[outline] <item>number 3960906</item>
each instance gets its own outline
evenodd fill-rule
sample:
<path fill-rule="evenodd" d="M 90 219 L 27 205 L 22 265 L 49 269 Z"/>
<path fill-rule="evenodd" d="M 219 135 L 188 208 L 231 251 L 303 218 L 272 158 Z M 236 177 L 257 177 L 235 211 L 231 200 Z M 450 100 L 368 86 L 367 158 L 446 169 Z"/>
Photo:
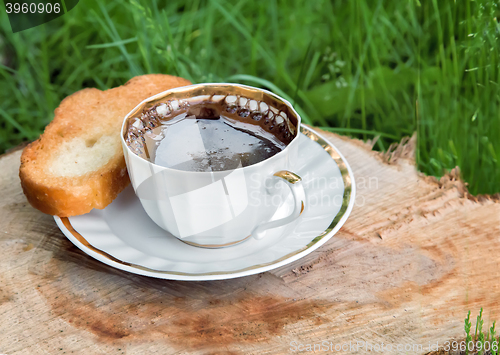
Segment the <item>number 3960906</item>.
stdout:
<path fill-rule="evenodd" d="M 37 3 L 21 3 L 23 4 L 16 3 L 14 4 L 10 3 L 6 3 L 6 9 L 7 13 L 47 13 L 60 13 L 61 9 L 59 3 L 52 4 L 50 3 L 42 4 L 44 3 L 35 4 Z"/>

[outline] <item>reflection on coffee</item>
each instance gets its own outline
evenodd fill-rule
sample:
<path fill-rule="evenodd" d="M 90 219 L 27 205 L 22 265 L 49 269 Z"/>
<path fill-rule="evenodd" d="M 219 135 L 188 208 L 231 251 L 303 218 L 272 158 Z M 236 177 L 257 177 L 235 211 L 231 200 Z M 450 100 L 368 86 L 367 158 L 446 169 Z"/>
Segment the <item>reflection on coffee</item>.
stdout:
<path fill-rule="evenodd" d="M 258 163 L 280 152 L 293 138 L 293 128 L 289 122 L 285 121 L 286 115 L 282 113 L 275 114 L 270 110 L 250 110 L 247 105 L 239 106 L 224 96 L 215 103 L 212 95 L 211 99 L 192 102 L 173 102 L 158 104 L 145 110 L 139 118 L 129 122 L 125 140 L 134 153 L 160 166 L 189 171 L 221 171 L 234 169 Z"/>

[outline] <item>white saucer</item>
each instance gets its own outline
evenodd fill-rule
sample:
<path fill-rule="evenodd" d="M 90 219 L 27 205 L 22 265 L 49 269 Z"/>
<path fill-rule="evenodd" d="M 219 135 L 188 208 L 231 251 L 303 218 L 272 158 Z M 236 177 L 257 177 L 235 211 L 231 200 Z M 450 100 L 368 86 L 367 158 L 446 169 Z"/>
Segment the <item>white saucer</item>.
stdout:
<path fill-rule="evenodd" d="M 277 268 L 294 261 L 310 253 L 322 245 L 334 235 L 345 222 L 353 207 L 355 195 L 355 185 L 351 169 L 345 159 L 335 147 L 320 135 L 308 127 L 302 127 L 299 145 L 299 158 L 292 170 L 302 177 L 306 195 L 306 207 L 300 218 L 289 225 L 269 230 L 263 240 L 258 241 L 252 238 L 235 246 L 217 249 L 200 248 L 184 243 L 157 226 L 146 214 L 131 187 L 126 188 L 109 206 L 102 210 L 93 210 L 88 214 L 66 218 L 54 217 L 58 226 L 71 242 L 87 254 L 104 263 L 119 269 L 137 274 L 159 278 L 177 280 L 216 280 L 233 278 L 255 274 Z M 281 218 L 291 213 L 292 203 L 291 196 L 278 210 L 273 219 Z"/>

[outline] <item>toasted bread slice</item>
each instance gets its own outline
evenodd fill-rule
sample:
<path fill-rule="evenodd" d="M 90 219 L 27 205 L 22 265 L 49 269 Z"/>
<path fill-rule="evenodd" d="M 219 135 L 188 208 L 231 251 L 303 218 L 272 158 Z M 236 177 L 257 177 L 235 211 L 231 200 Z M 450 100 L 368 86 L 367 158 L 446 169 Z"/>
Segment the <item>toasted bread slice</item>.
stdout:
<path fill-rule="evenodd" d="M 159 74 L 152 74 L 135 77 L 122 86 L 104 91 L 96 89 L 85 89 L 77 92 L 64 99 L 55 111 L 55 118 L 46 128 L 40 138 L 26 147 L 21 157 L 20 177 L 24 193 L 32 206 L 45 213 L 62 217 L 84 214 L 95 208 L 102 209 L 112 202 L 129 183 L 129 179 L 121 145 L 120 131 L 124 116 L 143 100 L 153 95 L 172 88 L 191 84 L 187 80 L 177 77 Z"/>

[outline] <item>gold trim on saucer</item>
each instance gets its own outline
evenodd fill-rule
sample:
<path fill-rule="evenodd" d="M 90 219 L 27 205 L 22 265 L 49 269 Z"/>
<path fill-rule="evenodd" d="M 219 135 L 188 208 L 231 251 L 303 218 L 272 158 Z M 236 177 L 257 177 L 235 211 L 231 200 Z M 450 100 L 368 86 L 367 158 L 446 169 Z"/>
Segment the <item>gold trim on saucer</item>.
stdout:
<path fill-rule="evenodd" d="M 217 271 L 205 273 L 190 273 L 171 271 L 165 271 L 152 269 L 139 265 L 130 263 L 120 260 L 104 251 L 93 246 L 80 234 L 74 229 L 67 217 L 60 218 L 67 231 L 73 235 L 75 239 L 85 247 L 107 259 L 112 263 L 116 263 L 140 270 L 160 275 L 171 275 L 192 276 L 229 275 L 273 265 L 290 258 L 310 248 L 316 244 L 331 232 L 337 225 L 346 212 L 351 201 L 352 183 L 352 178 L 345 162 L 334 148 L 329 143 L 319 136 L 307 126 L 302 125 L 301 132 L 310 139 L 318 143 L 332 158 L 336 163 L 340 170 L 344 185 L 344 191 L 341 208 L 325 231 L 313 239 L 305 246 L 282 257 L 271 262 L 255 265 L 245 268 L 232 271 Z"/>
<path fill-rule="evenodd" d="M 241 240 L 236 241 L 227 243 L 225 244 L 201 244 L 184 240 L 180 239 L 183 242 L 190 245 L 203 248 L 212 249 L 221 248 L 235 245 L 247 240 L 252 236 L 248 234 L 248 236 Z"/>

